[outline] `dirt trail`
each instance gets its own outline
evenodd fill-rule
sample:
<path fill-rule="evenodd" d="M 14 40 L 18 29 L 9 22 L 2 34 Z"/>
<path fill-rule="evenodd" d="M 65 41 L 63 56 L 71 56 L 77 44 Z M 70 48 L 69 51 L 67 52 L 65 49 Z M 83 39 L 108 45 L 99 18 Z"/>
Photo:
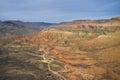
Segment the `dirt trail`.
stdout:
<path fill-rule="evenodd" d="M 45 56 L 47 55 L 45 54 L 48 54 L 45 50 L 44 53 L 42 57 L 43 57 L 43 62 L 48 63 L 48 70 L 62 79 L 59 80 L 68 80 L 66 78 L 57 72 L 52 70 L 50 67 L 50 65 L 51 61 L 47 60 Z M 65 70 L 63 70 L 66 71 L 67 70 L 65 66 Z M 63 72 L 63 71 L 59 71 L 59 72 Z"/>

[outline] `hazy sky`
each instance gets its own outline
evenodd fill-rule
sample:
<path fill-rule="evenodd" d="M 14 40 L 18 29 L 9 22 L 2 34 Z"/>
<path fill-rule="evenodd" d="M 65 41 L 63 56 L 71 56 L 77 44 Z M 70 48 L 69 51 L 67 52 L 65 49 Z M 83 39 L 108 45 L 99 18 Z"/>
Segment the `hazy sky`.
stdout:
<path fill-rule="evenodd" d="M 116 16 L 120 16 L 120 0 L 0 0 L 0 20 L 16 20 L 31 21 L 54 22 L 59 22 L 75 20 L 80 19 L 95 19 L 110 18 Z"/>

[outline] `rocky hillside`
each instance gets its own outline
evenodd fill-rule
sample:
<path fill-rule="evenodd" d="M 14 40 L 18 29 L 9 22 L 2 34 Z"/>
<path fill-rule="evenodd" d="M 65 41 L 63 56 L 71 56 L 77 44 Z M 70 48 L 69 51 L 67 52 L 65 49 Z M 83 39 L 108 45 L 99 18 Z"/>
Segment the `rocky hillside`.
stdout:
<path fill-rule="evenodd" d="M 35 46 L 39 48 L 39 51 L 43 51 L 47 53 L 48 55 L 52 55 L 56 57 L 61 61 L 65 63 L 64 68 L 63 70 L 56 70 L 57 66 L 57 65 L 53 67 L 50 68 L 54 71 L 56 71 L 57 75 L 61 75 L 64 80 L 120 80 L 120 73 L 119 75 L 120 69 L 119 65 L 120 61 L 120 36 L 120 19 L 118 18 L 113 18 L 109 20 L 98 20 L 94 21 L 90 20 L 79 20 L 65 23 L 61 23 L 58 25 L 51 28 L 46 29 L 42 31 L 22 38 L 23 39 L 19 38 L 16 39 L 16 43 L 23 43 L 28 44 L 33 47 Z"/>
<path fill-rule="evenodd" d="M 78 28 L 82 30 L 86 29 L 85 30 L 91 29 L 94 30 L 100 29 L 98 30 L 104 30 L 113 31 L 120 30 L 120 18 L 119 17 L 115 17 L 117 18 L 114 18 L 106 20 L 77 20 L 70 22 L 64 22 L 57 25 L 54 27 L 63 27 L 64 28 L 68 27 L 71 28 L 69 27 L 74 28 Z"/>
<path fill-rule="evenodd" d="M 1 21 L 0 24 L 0 38 L 1 36 L 0 41 L 5 41 L 3 40 L 7 41 L 6 40 L 8 41 L 11 40 L 15 37 L 19 37 L 25 35 L 32 34 L 42 30 L 43 29 L 48 27 L 54 24 L 50 23 L 38 22 L 27 22 L 17 21 L 10 20 L 6 21 Z"/>

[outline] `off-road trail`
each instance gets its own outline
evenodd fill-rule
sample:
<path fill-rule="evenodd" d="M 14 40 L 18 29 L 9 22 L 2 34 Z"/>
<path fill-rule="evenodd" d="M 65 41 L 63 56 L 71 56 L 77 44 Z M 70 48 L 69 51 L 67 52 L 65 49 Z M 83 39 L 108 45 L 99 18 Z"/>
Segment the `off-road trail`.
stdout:
<path fill-rule="evenodd" d="M 43 60 L 43 62 L 48 63 L 47 67 L 48 65 L 48 70 L 54 74 L 61 78 L 61 80 L 67 80 L 65 77 L 58 73 L 63 72 L 63 71 L 58 71 L 60 72 L 54 71 L 50 68 L 50 65 L 52 61 L 50 61 L 47 59 L 46 59 L 45 55 L 46 57 L 47 52 L 45 50 L 43 56 L 42 54 Z M 67 69 L 66 68 L 65 66 L 65 71 L 64 69 L 65 73 Z"/>

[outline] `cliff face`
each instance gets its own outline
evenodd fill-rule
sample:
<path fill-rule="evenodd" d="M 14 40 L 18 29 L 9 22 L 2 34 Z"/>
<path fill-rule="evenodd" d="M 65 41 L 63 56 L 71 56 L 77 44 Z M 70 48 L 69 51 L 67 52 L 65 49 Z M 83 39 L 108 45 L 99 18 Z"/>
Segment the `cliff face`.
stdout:
<path fill-rule="evenodd" d="M 118 30 L 120 30 L 120 20 L 118 16 L 117 18 L 113 18 L 109 20 L 76 20 L 71 22 L 67 22 L 61 23 L 55 27 L 65 27 L 63 28 L 68 27 L 74 28 L 85 29 L 95 29 L 104 30 L 108 30 L 112 31 L 113 29 L 113 31 Z"/>
<path fill-rule="evenodd" d="M 120 78 L 120 74 L 118 73 L 120 69 L 119 64 L 120 58 L 119 60 L 120 52 L 120 36 L 119 38 L 120 32 L 120 20 L 115 18 L 115 19 L 108 20 L 88 21 L 75 21 L 67 23 L 62 23 L 58 25 L 48 29 L 42 31 L 38 33 L 27 36 L 21 39 L 18 39 L 15 41 L 20 42 L 30 43 L 30 46 L 36 46 L 40 47 L 40 50 L 46 51 L 48 54 L 56 56 L 59 60 L 63 61 L 66 65 L 65 64 L 65 69 L 64 71 L 60 71 L 60 75 L 61 74 L 69 80 L 101 80 L 105 79 L 112 80 L 116 79 L 119 80 Z"/>

